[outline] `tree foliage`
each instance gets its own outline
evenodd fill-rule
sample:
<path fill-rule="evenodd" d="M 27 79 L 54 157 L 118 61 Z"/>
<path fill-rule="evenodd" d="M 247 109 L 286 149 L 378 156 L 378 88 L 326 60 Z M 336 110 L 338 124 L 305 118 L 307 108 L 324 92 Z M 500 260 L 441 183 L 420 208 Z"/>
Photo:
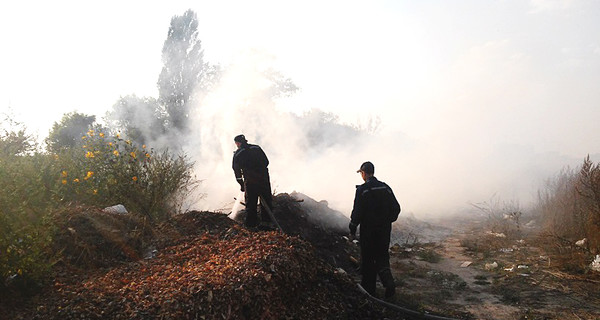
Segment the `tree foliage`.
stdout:
<path fill-rule="evenodd" d="M 126 132 L 128 138 L 140 145 L 146 144 L 158 140 L 160 136 L 164 135 L 166 131 L 165 125 L 167 116 L 161 107 L 157 99 L 150 97 L 138 97 L 135 95 L 128 95 L 119 99 L 113 106 L 112 111 L 108 112 L 106 120 L 115 128 L 120 128 Z"/>
<path fill-rule="evenodd" d="M 198 34 L 198 22 L 196 13 L 188 9 L 183 15 L 172 17 L 168 34 L 163 46 L 162 54 L 163 68 L 158 79 L 159 101 L 164 107 L 168 116 L 168 123 L 169 127 L 183 132 L 187 132 L 190 107 L 194 99 L 194 90 L 204 88 L 196 88 L 201 84 L 207 86 L 206 80 L 207 74 L 211 73 L 211 68 L 204 62 L 203 51 Z"/>
<path fill-rule="evenodd" d="M 23 124 L 13 120 L 11 117 L 7 116 L 0 124 L 1 129 L 0 132 L 0 154 L 7 156 L 23 155 L 35 151 L 37 145 L 31 135 L 27 133 Z"/>
<path fill-rule="evenodd" d="M 58 122 L 54 122 L 48 137 L 45 140 L 49 151 L 54 152 L 58 152 L 61 150 L 72 148 L 80 144 L 81 140 L 88 130 L 92 129 L 96 119 L 94 115 L 88 115 L 76 112 L 72 112 L 64 115 L 62 119 Z"/>

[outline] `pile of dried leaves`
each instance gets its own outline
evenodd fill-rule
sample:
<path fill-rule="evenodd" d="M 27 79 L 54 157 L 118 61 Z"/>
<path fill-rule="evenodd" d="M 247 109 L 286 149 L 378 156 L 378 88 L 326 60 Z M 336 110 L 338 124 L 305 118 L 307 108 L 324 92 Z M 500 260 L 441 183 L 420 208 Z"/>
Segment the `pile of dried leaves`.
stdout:
<path fill-rule="evenodd" d="M 336 319 L 399 318 L 369 301 L 359 290 L 351 278 L 322 260 L 312 244 L 298 237 L 275 232 L 252 232 L 222 214 L 194 211 L 182 215 L 155 230 L 157 237 L 153 240 L 158 252 L 154 256 L 101 269 L 83 269 L 67 264 L 59 266 L 52 284 L 18 310 L 13 310 L 9 316 L 18 319 Z M 312 240 L 324 241 L 338 235 L 324 233 L 321 237 L 312 236 Z M 294 214 L 292 210 L 284 209 L 280 201 L 279 214 Z M 282 223 L 294 222 L 292 216 L 288 216 Z M 315 228 L 307 225 L 301 228 Z"/>

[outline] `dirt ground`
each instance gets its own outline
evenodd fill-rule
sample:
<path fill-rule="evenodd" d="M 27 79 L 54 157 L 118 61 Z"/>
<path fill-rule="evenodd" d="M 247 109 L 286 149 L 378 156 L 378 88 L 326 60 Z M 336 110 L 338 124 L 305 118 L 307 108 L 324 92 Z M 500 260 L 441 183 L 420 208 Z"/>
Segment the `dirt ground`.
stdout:
<path fill-rule="evenodd" d="M 396 245 L 391 248 L 391 264 L 394 275 L 399 285 L 397 295 L 391 302 L 418 310 L 461 319 L 600 319 L 600 275 L 596 272 L 575 275 L 561 270 L 552 260 L 553 258 L 538 245 L 539 239 L 532 233 L 517 240 L 507 240 L 500 235 L 485 231 L 479 226 L 460 224 L 456 224 L 450 233 L 445 227 L 439 241 L 425 244 L 408 244 Z M 480 244 L 479 250 L 473 250 L 472 243 Z"/>

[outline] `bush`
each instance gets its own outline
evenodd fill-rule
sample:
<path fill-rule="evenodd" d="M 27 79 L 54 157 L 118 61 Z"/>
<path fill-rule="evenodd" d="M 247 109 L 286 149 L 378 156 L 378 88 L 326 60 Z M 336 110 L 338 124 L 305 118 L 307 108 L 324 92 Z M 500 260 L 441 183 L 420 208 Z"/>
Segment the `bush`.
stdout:
<path fill-rule="evenodd" d="M 63 148 L 56 154 L 43 153 L 36 149 L 36 145 L 23 129 L 0 134 L 0 233 L 0 290 L 8 286 L 29 289 L 41 283 L 51 269 L 52 264 L 58 257 L 52 256 L 53 236 L 63 234 L 57 228 L 55 215 L 64 212 L 63 208 L 78 204 L 100 207 L 122 204 L 130 211 L 142 214 L 150 221 L 162 221 L 177 211 L 182 199 L 198 185 L 191 174 L 192 163 L 183 156 L 173 156 L 165 152 L 158 154 L 144 146 L 139 147 L 117 136 L 108 138 L 104 133 L 89 130 L 81 139 L 83 143 L 71 148 Z"/>
<path fill-rule="evenodd" d="M 10 283 L 28 287 L 35 283 L 39 283 L 45 276 L 50 267 L 49 261 L 46 250 L 51 240 L 51 226 L 48 220 L 49 213 L 56 207 L 52 200 L 52 195 L 56 190 L 55 179 L 52 175 L 52 162 L 49 156 L 33 152 L 31 138 L 19 139 L 12 138 L 24 135 L 11 133 L 0 137 L 0 145 L 6 146 L 0 154 L 0 214 L 0 288 Z M 23 154 L 25 150 L 29 154 Z"/>
<path fill-rule="evenodd" d="M 539 192 L 537 210 L 544 224 L 544 231 L 556 240 L 556 245 L 562 248 L 571 247 L 575 250 L 585 250 L 593 254 L 600 251 L 600 164 L 594 164 L 588 156 L 577 171 L 566 168 L 555 177 L 547 182 L 545 189 Z M 575 242 L 586 238 L 583 246 L 575 247 Z"/>
<path fill-rule="evenodd" d="M 184 156 L 174 156 L 165 151 L 158 154 L 144 145 L 138 146 L 128 140 L 122 139 L 119 134 L 109 137 L 103 133 L 90 130 L 81 139 L 86 142 L 80 147 L 69 149 L 56 155 L 60 168 L 60 200 L 67 203 L 73 202 L 102 207 L 122 204 L 129 210 L 142 214 L 154 221 L 164 220 L 177 211 L 180 201 L 197 186 L 197 182 L 191 175 L 192 163 Z"/>

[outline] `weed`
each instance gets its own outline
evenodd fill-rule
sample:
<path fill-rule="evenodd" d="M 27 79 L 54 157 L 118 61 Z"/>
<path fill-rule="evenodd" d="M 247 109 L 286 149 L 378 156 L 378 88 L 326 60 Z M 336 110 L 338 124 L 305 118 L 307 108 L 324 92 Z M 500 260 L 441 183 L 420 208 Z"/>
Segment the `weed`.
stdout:
<path fill-rule="evenodd" d="M 435 251 L 431 249 L 424 249 L 426 250 L 419 251 L 417 254 L 418 258 L 419 257 L 424 261 L 432 263 L 437 263 L 441 261 L 442 257 L 440 254 Z"/>

